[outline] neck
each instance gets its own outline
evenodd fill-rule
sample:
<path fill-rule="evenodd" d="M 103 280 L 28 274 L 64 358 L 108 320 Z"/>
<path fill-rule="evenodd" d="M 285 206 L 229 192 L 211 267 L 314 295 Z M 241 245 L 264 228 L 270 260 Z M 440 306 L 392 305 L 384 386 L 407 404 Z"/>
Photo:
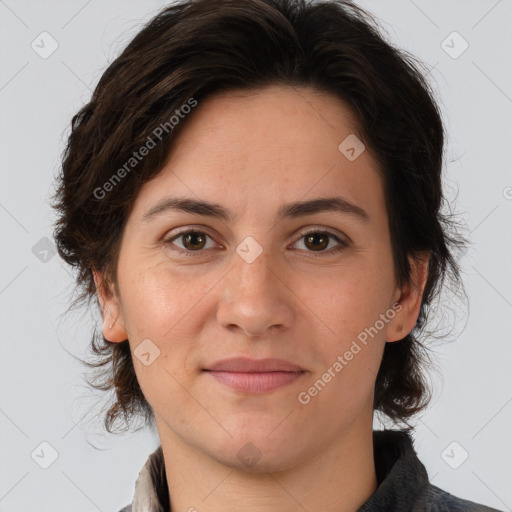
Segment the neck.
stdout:
<path fill-rule="evenodd" d="M 318 510 L 325 512 L 354 512 L 377 490 L 373 451 L 372 425 L 371 418 L 364 427 L 358 420 L 332 444 L 316 450 L 314 456 L 303 458 L 291 467 L 283 467 L 278 470 L 264 471 L 245 470 L 235 463 L 228 465 L 206 454 L 180 438 L 164 423 L 156 420 L 162 446 L 171 506 L 171 511 L 204 512 L 224 511 L 229 512 L 261 511 L 270 512 L 292 512 Z"/>

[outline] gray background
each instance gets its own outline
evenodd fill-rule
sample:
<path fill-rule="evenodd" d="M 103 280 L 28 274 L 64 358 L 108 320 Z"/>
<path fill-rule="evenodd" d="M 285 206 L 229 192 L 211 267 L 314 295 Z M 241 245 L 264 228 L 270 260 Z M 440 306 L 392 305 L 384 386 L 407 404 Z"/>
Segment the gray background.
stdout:
<path fill-rule="evenodd" d="M 89 389 L 82 377 L 83 369 L 71 355 L 85 356 L 93 323 L 98 321 L 97 311 L 66 314 L 73 286 L 73 277 L 45 238 L 51 238 L 54 216 L 47 205 L 72 116 L 89 97 L 102 72 L 148 18 L 166 4 L 162 1 L 54 1 L 0 0 L 0 118 L 1 170 L 0 207 L 1 244 L 0 304 L 3 347 L 0 363 L 0 511 L 116 511 L 131 500 L 136 476 L 150 452 L 159 444 L 155 433 L 147 431 L 113 437 L 103 431 L 99 415 L 107 398 Z M 462 497 L 512 511 L 512 391 L 510 365 L 512 349 L 509 321 L 512 315 L 512 178 L 510 157 L 512 105 L 511 43 L 512 1 L 368 0 L 358 3 L 378 16 L 393 42 L 422 59 L 431 69 L 430 76 L 438 92 L 449 136 L 446 165 L 446 196 L 456 199 L 456 210 L 467 225 L 473 245 L 463 258 L 464 279 L 469 298 L 469 311 L 455 309 L 443 322 L 456 325 L 450 343 L 436 345 L 439 373 L 432 376 L 436 391 L 431 407 L 417 422 L 415 444 L 434 484 Z M 30 45 L 39 43 L 39 52 L 51 49 L 51 40 L 40 34 L 46 30 L 58 44 L 56 52 L 44 59 Z M 52 449 L 40 443 L 48 442 L 59 455 L 50 466 Z M 466 40 L 470 47 L 458 57 Z"/>

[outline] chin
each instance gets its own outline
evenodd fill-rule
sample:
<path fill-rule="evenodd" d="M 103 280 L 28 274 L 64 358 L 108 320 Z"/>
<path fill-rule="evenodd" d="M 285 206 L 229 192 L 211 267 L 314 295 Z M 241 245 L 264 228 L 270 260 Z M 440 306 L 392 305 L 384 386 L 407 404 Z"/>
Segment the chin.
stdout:
<path fill-rule="evenodd" d="M 291 433 L 283 431 L 280 436 L 274 435 L 271 440 L 268 434 L 270 430 L 266 430 L 264 434 L 236 436 L 225 441 L 224 446 L 220 446 L 217 452 L 212 451 L 212 443 L 207 447 L 211 457 L 233 470 L 254 474 L 276 473 L 291 469 L 299 463 L 300 454 L 297 449 L 296 436 Z"/>

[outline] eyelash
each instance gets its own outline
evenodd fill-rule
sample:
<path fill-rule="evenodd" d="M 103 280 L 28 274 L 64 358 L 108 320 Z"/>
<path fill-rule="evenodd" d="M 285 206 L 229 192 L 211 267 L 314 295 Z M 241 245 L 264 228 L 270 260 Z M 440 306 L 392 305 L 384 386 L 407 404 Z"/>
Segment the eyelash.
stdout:
<path fill-rule="evenodd" d="M 313 230 L 301 232 L 298 240 L 300 240 L 307 236 L 318 234 L 327 235 L 331 238 L 333 238 L 340 244 L 337 246 L 329 250 L 325 250 L 315 253 L 315 251 L 305 251 L 306 253 L 310 253 L 307 257 L 317 258 L 327 254 L 330 255 L 339 253 L 348 247 L 350 245 L 332 232 L 328 230 L 322 230 Z M 165 240 L 164 239 L 164 244 L 169 246 L 173 245 L 173 241 L 184 235 L 191 234 L 202 234 L 207 236 L 212 239 L 213 239 L 209 234 L 203 231 L 194 229 L 186 229 Z M 180 253 L 188 257 L 193 257 L 205 251 L 203 250 L 194 251 L 178 248 L 171 248 L 172 251 Z"/>

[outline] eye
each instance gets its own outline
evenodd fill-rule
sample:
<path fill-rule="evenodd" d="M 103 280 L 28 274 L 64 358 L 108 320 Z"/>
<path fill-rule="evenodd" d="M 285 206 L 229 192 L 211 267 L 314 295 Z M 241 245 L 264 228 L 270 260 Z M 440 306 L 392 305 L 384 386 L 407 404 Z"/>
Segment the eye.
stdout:
<path fill-rule="evenodd" d="M 303 242 L 307 252 L 320 253 L 319 255 L 338 253 L 350 245 L 333 233 L 329 231 L 321 230 L 313 230 L 301 233 L 299 241 L 305 240 Z M 331 244 L 332 240 L 339 244 L 326 250 Z"/>
<path fill-rule="evenodd" d="M 310 230 L 300 234 L 300 241 L 304 240 L 305 251 L 311 253 L 320 253 L 312 255 L 314 257 L 329 254 L 337 253 L 350 246 L 347 242 L 343 241 L 338 235 L 326 230 Z M 202 231 L 189 228 L 180 232 L 165 240 L 164 242 L 173 251 L 187 255 L 203 252 L 203 249 L 209 249 L 215 247 L 212 237 L 206 233 Z M 212 240 L 208 246 L 208 239 Z M 333 242 L 338 243 L 332 247 Z"/>
<path fill-rule="evenodd" d="M 188 229 L 177 234 L 165 240 L 166 245 L 176 245 L 175 240 L 183 244 L 181 246 L 177 245 L 178 249 L 177 252 L 189 253 L 200 252 L 204 249 L 212 248 L 215 244 L 207 246 L 207 239 L 213 240 L 209 235 L 201 231 Z M 171 247 L 172 251 L 177 249 Z"/>

